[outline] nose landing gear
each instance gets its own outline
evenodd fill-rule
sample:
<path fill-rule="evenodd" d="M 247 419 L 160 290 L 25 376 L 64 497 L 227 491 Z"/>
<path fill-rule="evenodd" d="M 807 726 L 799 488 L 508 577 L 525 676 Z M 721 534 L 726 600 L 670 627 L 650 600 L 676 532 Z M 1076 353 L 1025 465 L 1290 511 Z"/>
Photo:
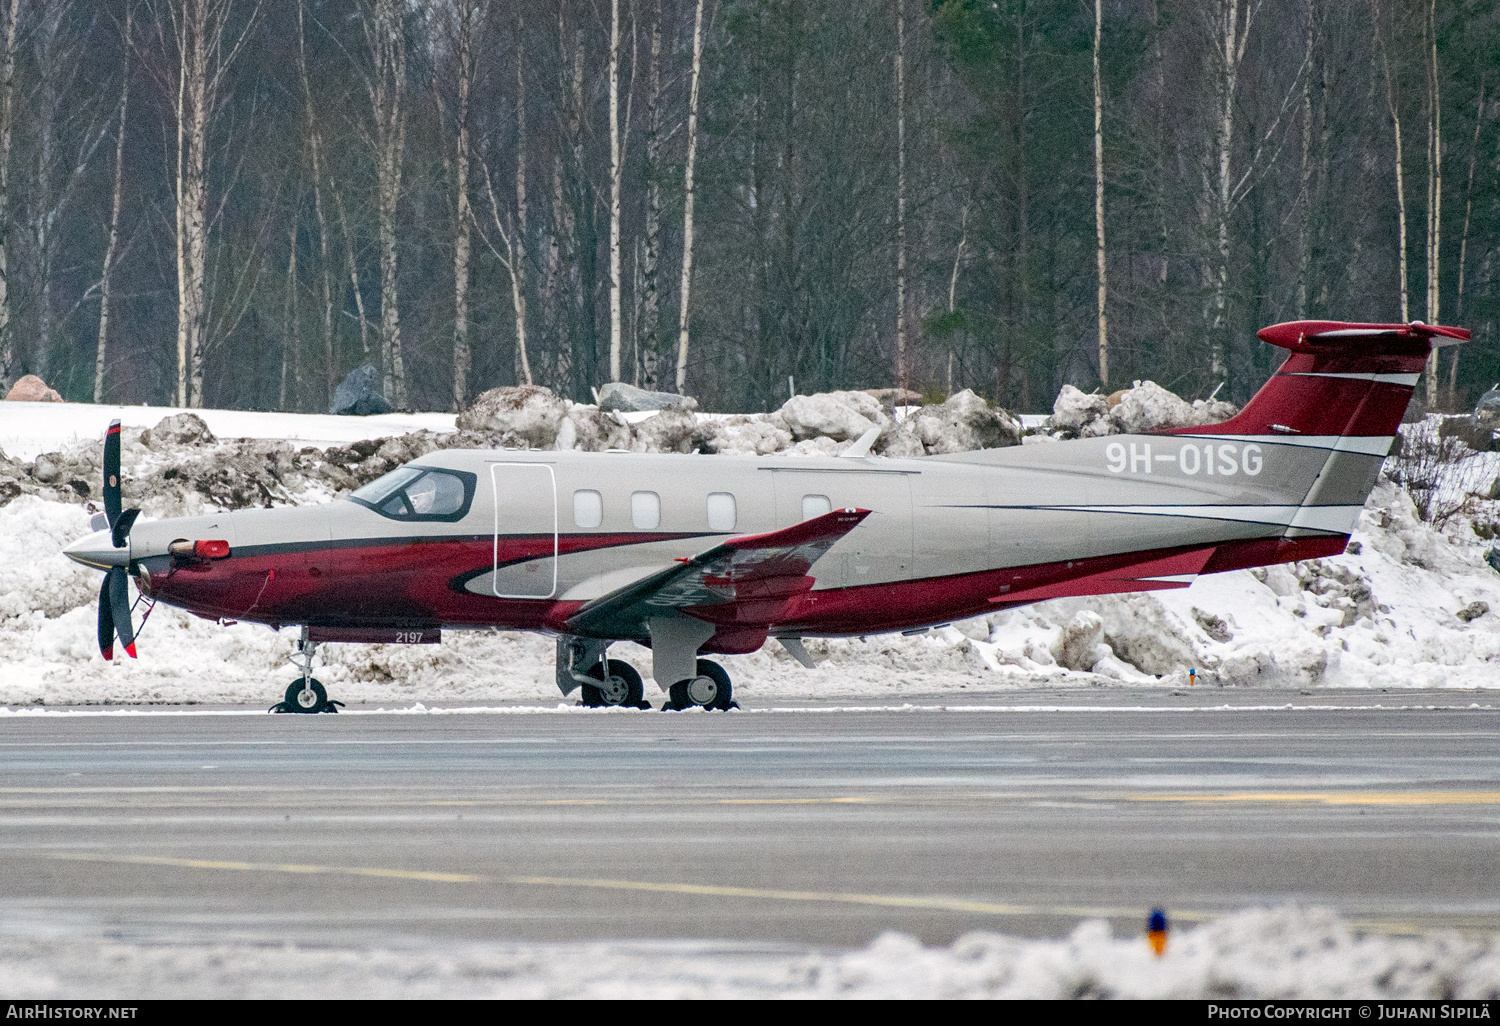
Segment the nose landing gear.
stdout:
<path fill-rule="evenodd" d="M 288 686 L 282 701 L 267 710 L 272 713 L 336 713 L 344 703 L 329 699 L 322 684 L 312 677 L 312 665 L 317 643 L 310 640 L 308 627 L 303 625 L 297 645 L 297 654 L 291 658 L 294 663 L 299 663 L 303 674 Z"/>
<path fill-rule="evenodd" d="M 669 700 L 663 707 L 663 711 L 681 711 L 695 706 L 710 710 L 724 710 L 740 708 L 732 698 L 732 685 L 728 674 L 721 666 L 711 660 L 699 659 L 696 664 L 697 676 L 674 684 L 669 688 Z"/>

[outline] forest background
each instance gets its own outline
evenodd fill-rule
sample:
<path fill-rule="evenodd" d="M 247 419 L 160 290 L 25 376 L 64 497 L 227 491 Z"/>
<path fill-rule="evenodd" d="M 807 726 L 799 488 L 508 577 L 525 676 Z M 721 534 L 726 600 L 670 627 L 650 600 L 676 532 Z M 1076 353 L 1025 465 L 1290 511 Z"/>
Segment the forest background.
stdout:
<path fill-rule="evenodd" d="M 796 391 L 905 385 L 935 398 L 966 387 L 1020 412 L 1046 412 L 1061 383 L 1111 390 L 1148 377 L 1189 397 L 1246 398 L 1273 367 L 1255 329 L 1291 318 L 1445 322 L 1472 327 L 1476 343 L 1447 351 L 1418 392 L 1432 406 L 1460 409 L 1500 378 L 1500 10 L 1483 0 L 617 0 L 0 0 L 0 387 L 35 372 L 70 400 L 317 411 L 347 371 L 372 362 L 397 408 L 451 409 L 493 386 L 534 381 L 580 401 L 609 379 L 697 395 L 706 410 L 772 410 Z"/>

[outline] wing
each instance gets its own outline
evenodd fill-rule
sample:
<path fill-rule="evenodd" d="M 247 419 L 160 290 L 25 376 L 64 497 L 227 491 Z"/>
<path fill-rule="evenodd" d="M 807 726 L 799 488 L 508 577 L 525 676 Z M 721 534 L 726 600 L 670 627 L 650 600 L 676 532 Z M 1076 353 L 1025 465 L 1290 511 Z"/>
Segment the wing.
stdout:
<path fill-rule="evenodd" d="M 706 551 L 588 603 L 566 621 L 569 632 L 594 637 L 635 638 L 646 636 L 648 620 L 668 610 L 710 614 L 703 618 L 721 622 L 769 625 L 778 619 L 792 599 L 810 589 L 815 581 L 807 574 L 812 565 L 871 512 L 863 509 L 837 510 L 775 532 L 733 538 Z"/>

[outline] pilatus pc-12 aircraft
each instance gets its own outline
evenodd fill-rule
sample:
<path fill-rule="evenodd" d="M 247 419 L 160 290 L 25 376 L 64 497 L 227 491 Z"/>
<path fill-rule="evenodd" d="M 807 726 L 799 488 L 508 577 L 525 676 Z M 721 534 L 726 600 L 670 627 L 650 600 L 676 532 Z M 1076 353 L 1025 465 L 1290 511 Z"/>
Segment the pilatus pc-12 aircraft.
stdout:
<path fill-rule="evenodd" d="M 106 571 L 99 603 L 99 643 L 108 659 L 116 638 L 134 656 L 128 574 L 147 601 L 164 601 L 206 618 L 298 628 L 302 671 L 277 709 L 308 712 L 337 710 L 311 672 L 315 646 L 325 642 L 433 643 L 444 630 L 491 628 L 548 633 L 557 637 L 556 684 L 591 706 L 644 706 L 641 673 L 606 654 L 612 642 L 628 638 L 652 649 L 652 675 L 673 709 L 731 707 L 731 679 L 707 654 L 753 652 L 773 637 L 810 667 L 801 639 L 911 631 L 1049 598 L 1188 587 L 1198 575 L 1341 553 L 1370 491 L 1431 349 L 1469 338 L 1468 330 L 1440 326 L 1303 321 L 1264 328 L 1258 337 L 1291 355 L 1237 416 L 1222 424 L 909 459 L 870 457 L 873 431 L 835 458 L 520 451 L 444 450 L 426 455 L 330 504 L 137 522 L 138 509 L 121 509 L 118 421 L 105 438 L 105 528 L 65 549 L 71 559 Z"/>

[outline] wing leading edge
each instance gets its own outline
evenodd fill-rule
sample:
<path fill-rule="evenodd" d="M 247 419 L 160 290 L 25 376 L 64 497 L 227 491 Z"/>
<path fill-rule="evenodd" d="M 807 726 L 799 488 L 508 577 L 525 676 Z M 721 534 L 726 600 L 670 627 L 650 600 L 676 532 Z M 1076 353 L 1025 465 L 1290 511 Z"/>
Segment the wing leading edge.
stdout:
<path fill-rule="evenodd" d="M 586 636 L 624 638 L 647 636 L 649 620 L 672 611 L 697 614 L 711 621 L 768 626 L 779 620 L 791 601 L 811 588 L 814 582 L 807 571 L 839 540 L 871 513 L 870 509 L 840 509 L 775 532 L 733 538 L 640 580 L 594 600 L 575 612 L 565 623 L 569 632 Z"/>

